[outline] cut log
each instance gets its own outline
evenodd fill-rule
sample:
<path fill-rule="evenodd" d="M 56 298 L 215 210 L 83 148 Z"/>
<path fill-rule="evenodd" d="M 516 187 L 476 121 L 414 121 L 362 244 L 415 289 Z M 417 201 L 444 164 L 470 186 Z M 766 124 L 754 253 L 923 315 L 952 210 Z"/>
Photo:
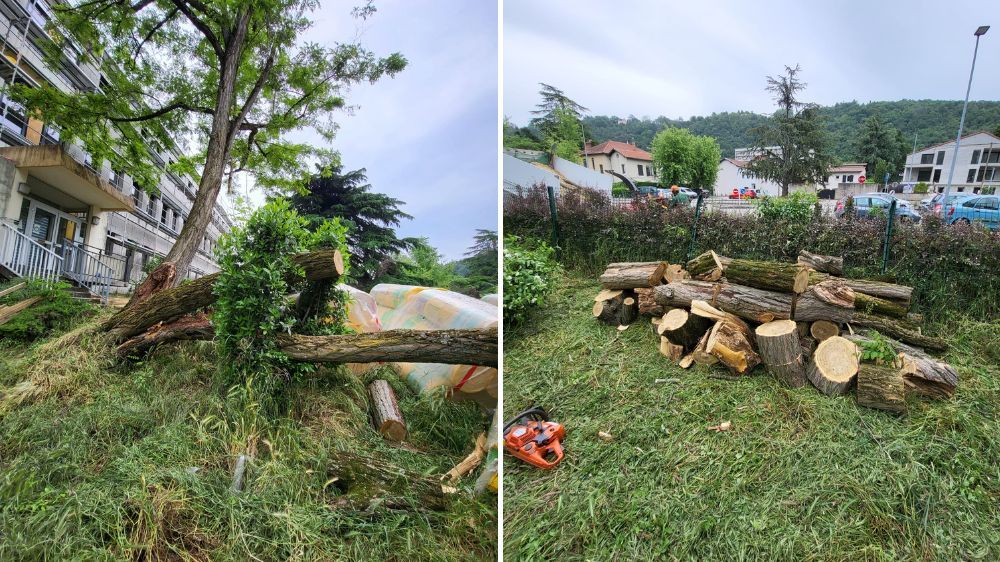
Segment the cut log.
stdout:
<path fill-rule="evenodd" d="M 42 300 L 42 296 L 36 296 L 21 301 L 9 306 L 4 307 L 0 307 L 0 325 L 4 324 L 10 320 L 19 313 Z"/>
<path fill-rule="evenodd" d="M 671 343 L 667 338 L 661 336 L 659 349 L 661 354 L 670 359 L 671 361 L 676 362 L 682 358 L 684 354 L 684 349 L 682 346 Z"/>
<path fill-rule="evenodd" d="M 710 327 L 712 323 L 710 319 L 690 313 L 684 309 L 676 308 L 670 310 L 664 315 L 659 324 L 658 333 L 674 344 L 680 346 L 686 350 L 691 350 Z"/>
<path fill-rule="evenodd" d="M 788 387 L 797 388 L 806 384 L 805 368 L 802 356 L 802 349 L 798 332 L 795 322 L 788 320 L 777 320 L 758 326 L 755 331 L 756 339 L 760 357 L 771 373 Z"/>
<path fill-rule="evenodd" d="M 212 290 L 213 285 L 219 274 L 213 273 L 193 280 L 179 286 L 153 293 L 148 300 L 140 304 L 124 308 L 104 323 L 102 329 L 111 333 L 116 342 L 138 335 L 160 322 L 167 322 L 184 315 L 192 313 L 215 302 L 216 298 Z M 294 256 L 291 260 L 304 270 L 306 280 L 338 279 L 343 272 L 343 260 L 338 250 L 322 250 Z M 292 285 L 301 280 L 296 277 L 291 277 L 285 281 Z"/>
<path fill-rule="evenodd" d="M 897 318 L 907 319 L 907 308 L 896 302 L 858 292 L 855 292 L 855 310 L 867 314 L 875 314 Z"/>
<path fill-rule="evenodd" d="M 676 281 L 690 278 L 689 273 L 679 264 L 668 264 L 664 273 L 664 282 L 669 283 Z"/>
<path fill-rule="evenodd" d="M 279 348 L 293 360 L 320 363 L 351 363 L 394 362 L 435 363 L 497 367 L 499 346 L 497 327 L 474 330 L 394 330 L 362 334 L 320 336 L 298 335 L 282 335 L 277 337 Z"/>
<path fill-rule="evenodd" d="M 712 365 L 718 363 L 719 359 L 714 355 L 708 352 L 707 345 L 711 332 L 709 329 L 703 336 L 696 345 L 691 354 L 690 354 L 694 362 L 704 365 Z"/>
<path fill-rule="evenodd" d="M 785 293 L 802 293 L 809 285 L 809 270 L 804 266 L 797 264 L 736 259 L 732 259 L 725 267 L 724 275 L 729 283 Z"/>
<path fill-rule="evenodd" d="M 730 258 L 719 256 L 712 251 L 707 251 L 687 262 L 686 267 L 687 273 L 692 277 L 702 276 L 710 273 L 721 266 L 722 270 L 731 261 Z"/>
<path fill-rule="evenodd" d="M 595 296 L 594 301 L 597 302 L 602 302 L 609 299 L 614 298 L 622 294 L 622 290 L 617 290 L 603 289 Z"/>
<path fill-rule="evenodd" d="M 602 286 L 607 289 L 632 289 L 640 287 L 651 287 L 662 284 L 666 262 L 645 262 L 643 263 L 620 263 L 610 264 L 604 273 L 600 276 L 599 280 Z"/>
<path fill-rule="evenodd" d="M 852 321 L 856 325 L 874 329 L 881 333 L 905 343 L 936 351 L 945 351 L 949 346 L 943 339 L 921 334 L 916 327 L 901 319 L 896 319 L 856 312 Z"/>
<path fill-rule="evenodd" d="M 959 379 L 957 371 L 948 364 L 930 356 L 921 349 L 890 339 L 889 342 L 898 353 L 898 361 L 901 366 L 899 371 L 902 376 L 908 390 L 922 396 L 935 399 L 947 399 L 952 397 L 956 389 Z M 867 335 L 856 334 L 847 337 L 856 343 L 861 343 L 870 340 Z"/>
<path fill-rule="evenodd" d="M 896 413 L 902 413 L 906 411 L 904 378 L 895 366 L 880 366 L 866 363 L 861 365 L 857 377 L 857 400 L 859 405 L 888 411 Z"/>
<path fill-rule="evenodd" d="M 650 316 L 654 317 L 663 315 L 665 311 L 662 305 L 655 302 L 654 295 L 654 290 L 651 288 L 637 288 L 635 291 L 638 304 L 638 314 L 641 316 Z"/>
<path fill-rule="evenodd" d="M 816 271 L 826 273 L 840 277 L 843 273 L 843 258 L 832 256 L 816 254 L 811 253 L 805 250 L 801 250 L 798 256 L 797 262 Z"/>
<path fill-rule="evenodd" d="M 714 283 L 692 280 L 683 280 L 654 288 L 654 298 L 656 302 L 666 307 L 690 308 L 693 301 L 697 300 L 706 301 L 714 307 L 754 322 L 763 322 L 779 319 L 787 319 L 791 317 L 792 303 L 792 295 L 726 283 Z"/>
<path fill-rule="evenodd" d="M 817 344 L 816 340 L 808 335 L 806 336 L 801 336 L 799 340 L 802 350 L 802 358 L 804 364 L 808 364 L 808 362 L 811 358 Z"/>
<path fill-rule="evenodd" d="M 368 389 L 372 404 L 371 410 L 374 426 L 385 439 L 398 443 L 405 441 L 407 434 L 407 427 L 398 406 L 395 394 L 388 382 L 384 380 L 375 380 L 370 383 Z"/>
<path fill-rule="evenodd" d="M 156 346 L 173 341 L 192 340 L 209 340 L 214 338 L 215 330 L 209 316 L 203 313 L 199 313 L 183 316 L 168 323 L 157 324 L 145 332 L 127 340 L 117 347 L 116 352 L 121 357 L 138 357 L 146 354 Z"/>
<path fill-rule="evenodd" d="M 744 323 L 742 326 L 733 322 L 718 321 L 710 332 L 705 347 L 708 352 L 713 355 L 732 372 L 737 375 L 744 375 L 761 362 L 760 357 L 754 350 L 751 333 Z"/>
<path fill-rule="evenodd" d="M 871 296 L 878 297 L 898 303 L 908 309 L 910 306 L 913 288 L 906 286 L 884 282 L 868 280 L 845 278 L 839 278 L 839 280 L 846 284 L 856 292 L 863 293 Z M 809 278 L 810 284 L 816 284 L 827 280 L 831 277 L 829 274 L 817 272 L 811 272 Z"/>
<path fill-rule="evenodd" d="M 911 323 L 917 325 L 923 324 L 924 319 L 924 315 L 919 313 L 911 313 L 906 313 L 906 320 Z"/>
<path fill-rule="evenodd" d="M 840 324 L 849 322 L 853 319 L 855 293 L 850 287 L 836 279 L 829 279 L 821 283 L 811 286 L 796 300 L 794 312 L 794 320 L 804 322 L 811 322 L 819 320 L 824 320 Z"/>
<path fill-rule="evenodd" d="M 806 372 L 809 379 L 815 387 L 828 396 L 834 396 L 843 394 L 847 391 L 857 375 L 859 366 L 857 346 L 851 341 L 839 336 L 833 336 L 820 343 L 813 353 Z"/>
<path fill-rule="evenodd" d="M 618 295 L 603 301 L 595 302 L 592 312 L 595 317 L 602 322 L 613 326 L 628 325 L 635 321 L 638 315 L 638 303 L 634 292 L 630 291 L 621 291 Z"/>
<path fill-rule="evenodd" d="M 827 338 L 840 335 L 840 329 L 838 325 L 832 322 L 825 320 L 818 320 L 811 323 L 809 331 L 810 335 L 817 341 L 823 341 Z"/>
<path fill-rule="evenodd" d="M 811 323 L 807 322 L 797 321 L 796 324 L 798 333 L 800 337 L 809 336 L 810 332 Z"/>

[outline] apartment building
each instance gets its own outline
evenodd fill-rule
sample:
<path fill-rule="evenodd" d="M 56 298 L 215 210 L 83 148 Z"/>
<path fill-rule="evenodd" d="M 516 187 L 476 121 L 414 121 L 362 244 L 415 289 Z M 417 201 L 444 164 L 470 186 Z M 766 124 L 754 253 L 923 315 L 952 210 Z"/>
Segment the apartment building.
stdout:
<path fill-rule="evenodd" d="M 1000 184 L 1000 138 L 988 132 L 980 131 L 963 135 L 955 163 L 955 170 L 952 183 L 953 189 L 958 192 L 979 193 L 986 192 L 993 193 Z M 926 182 L 931 185 L 933 191 L 942 192 L 946 185 L 955 147 L 955 140 L 930 146 L 908 155 L 905 162 L 902 181 L 906 183 Z"/>
<path fill-rule="evenodd" d="M 0 95 L 0 276 L 64 277 L 96 294 L 127 291 L 144 276 L 143 268 L 152 258 L 164 256 L 171 249 L 192 207 L 197 185 L 193 178 L 168 171 L 167 166 L 181 157 L 183 146 L 174 146 L 153 155 L 154 161 L 163 171 L 156 186 L 141 186 L 107 163 L 95 167 L 90 156 L 78 145 L 60 142 L 58 130 L 30 117 L 26 109 Z M 50 40 L 46 28 L 56 0 L 0 0 L 0 37 L 4 56 L 0 58 L 0 80 L 7 84 L 18 83 L 33 86 L 48 83 L 68 92 L 106 88 L 99 66 L 86 54 L 70 45 L 58 65 L 49 65 L 41 51 Z M 212 254 L 219 236 L 233 225 L 223 208 L 217 205 L 208 232 L 191 266 L 190 277 L 197 277 L 219 270 Z"/>

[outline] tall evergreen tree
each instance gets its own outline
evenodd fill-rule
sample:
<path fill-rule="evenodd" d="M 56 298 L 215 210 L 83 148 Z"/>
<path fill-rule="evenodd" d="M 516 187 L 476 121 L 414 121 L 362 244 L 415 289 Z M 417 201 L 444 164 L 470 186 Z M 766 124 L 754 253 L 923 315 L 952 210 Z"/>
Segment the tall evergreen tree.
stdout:
<path fill-rule="evenodd" d="M 294 192 L 291 197 L 292 207 L 317 228 L 327 218 L 339 217 L 349 228 L 347 240 L 351 251 L 351 270 L 359 285 L 366 288 L 373 283 L 383 263 L 400 253 L 411 249 L 417 239 L 398 237 L 395 230 L 403 219 L 413 218 L 400 209 L 404 202 L 384 194 L 372 192 L 372 186 L 367 181 L 365 169 L 343 172 L 340 165 L 335 165 L 328 173 L 316 175 L 309 184 L 307 193 Z"/>
<path fill-rule="evenodd" d="M 907 153 L 909 149 L 899 130 L 876 114 L 867 118 L 863 121 L 855 139 L 855 157 L 858 161 L 867 163 L 867 175 L 880 183 L 885 175 L 880 171 L 875 173 L 880 159 L 887 164 L 882 169 L 888 169 L 891 174 L 895 174 L 902 167 Z"/>
<path fill-rule="evenodd" d="M 561 90 L 553 86 L 544 83 L 540 83 L 541 88 L 539 92 L 542 100 L 531 113 L 537 116 L 531 120 L 530 124 L 534 127 L 545 137 L 551 136 L 554 129 L 564 125 L 567 116 L 576 122 L 578 129 L 573 135 L 572 139 L 578 138 L 582 147 L 584 133 L 582 126 L 583 115 L 588 109 L 571 99 Z"/>
<path fill-rule="evenodd" d="M 767 76 L 767 90 L 773 94 L 779 109 L 767 122 L 751 131 L 752 141 L 751 148 L 757 156 L 748 164 L 748 171 L 758 178 L 775 182 L 781 186 L 781 196 L 787 196 L 790 185 L 821 183 L 826 181 L 833 160 L 829 152 L 827 134 L 816 105 L 803 102 L 798 99 L 798 94 L 807 85 L 799 79 L 800 68 L 797 64 L 794 68 L 785 66 L 785 75 L 775 77 Z"/>

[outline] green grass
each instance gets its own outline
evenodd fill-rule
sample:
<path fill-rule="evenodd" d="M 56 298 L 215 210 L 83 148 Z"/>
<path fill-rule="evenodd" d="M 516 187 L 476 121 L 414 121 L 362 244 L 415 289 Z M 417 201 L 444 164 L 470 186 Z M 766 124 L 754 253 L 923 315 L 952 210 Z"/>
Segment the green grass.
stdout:
<path fill-rule="evenodd" d="M 459 560 L 496 558 L 497 523 L 495 496 L 476 497 L 472 492 L 474 475 L 463 480 L 449 510 L 438 512 L 416 506 L 390 509 L 376 505 L 366 512 L 345 508 L 325 469 L 325 460 L 340 450 L 361 453 L 402 468 L 436 478 L 464 457 L 487 422 L 475 406 L 448 402 L 439 396 L 418 396 L 390 372 L 379 373 L 392 381 L 412 435 L 407 447 L 391 447 L 369 426 L 365 380 L 336 370 L 292 388 L 289 415 L 277 419 L 259 420 L 229 407 L 225 389 L 216 386 L 214 346 L 204 342 L 175 344 L 160 350 L 142 364 L 114 364 L 105 343 L 81 330 L 28 347 L 0 341 L 0 560 L 29 559 L 140 560 Z M 229 490 L 236 457 L 245 451 L 251 454 L 243 493 L 234 496 Z"/>
<path fill-rule="evenodd" d="M 811 387 L 786 390 L 761 368 L 735 382 L 711 377 L 725 370 L 700 366 L 683 371 L 658 354 L 658 341 L 645 318 L 623 332 L 596 322 L 591 315 L 592 297 L 599 289 L 594 279 L 569 276 L 530 321 L 505 333 L 504 419 L 536 403 L 567 427 L 566 458 L 555 470 L 542 472 L 506 455 L 504 462 L 504 554 L 508 560 L 998 560 L 1000 549 L 1000 325 L 959 320 L 941 328 L 953 345 L 946 358 L 961 374 L 956 397 L 944 403 L 910 399 L 905 418 L 857 406 L 852 394 L 828 399 Z M 707 428 L 731 420 L 733 430 L 720 433 Z M 599 440 L 598 430 L 613 434 L 613 442 Z M 656 378 L 679 378 L 679 383 L 653 383 Z"/>

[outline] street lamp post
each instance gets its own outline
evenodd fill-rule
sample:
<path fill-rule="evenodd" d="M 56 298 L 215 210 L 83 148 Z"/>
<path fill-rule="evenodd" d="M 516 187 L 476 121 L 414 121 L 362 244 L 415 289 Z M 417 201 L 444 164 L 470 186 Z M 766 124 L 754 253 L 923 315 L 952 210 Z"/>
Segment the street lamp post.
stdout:
<path fill-rule="evenodd" d="M 942 209 L 947 205 L 960 146 L 963 129 L 967 111 L 969 97 L 974 70 L 979 41 L 980 37 L 986 33 L 990 26 L 980 26 L 974 33 L 976 40 L 971 70 L 966 94 L 954 151 L 949 171 L 948 178 L 942 202 Z"/>

